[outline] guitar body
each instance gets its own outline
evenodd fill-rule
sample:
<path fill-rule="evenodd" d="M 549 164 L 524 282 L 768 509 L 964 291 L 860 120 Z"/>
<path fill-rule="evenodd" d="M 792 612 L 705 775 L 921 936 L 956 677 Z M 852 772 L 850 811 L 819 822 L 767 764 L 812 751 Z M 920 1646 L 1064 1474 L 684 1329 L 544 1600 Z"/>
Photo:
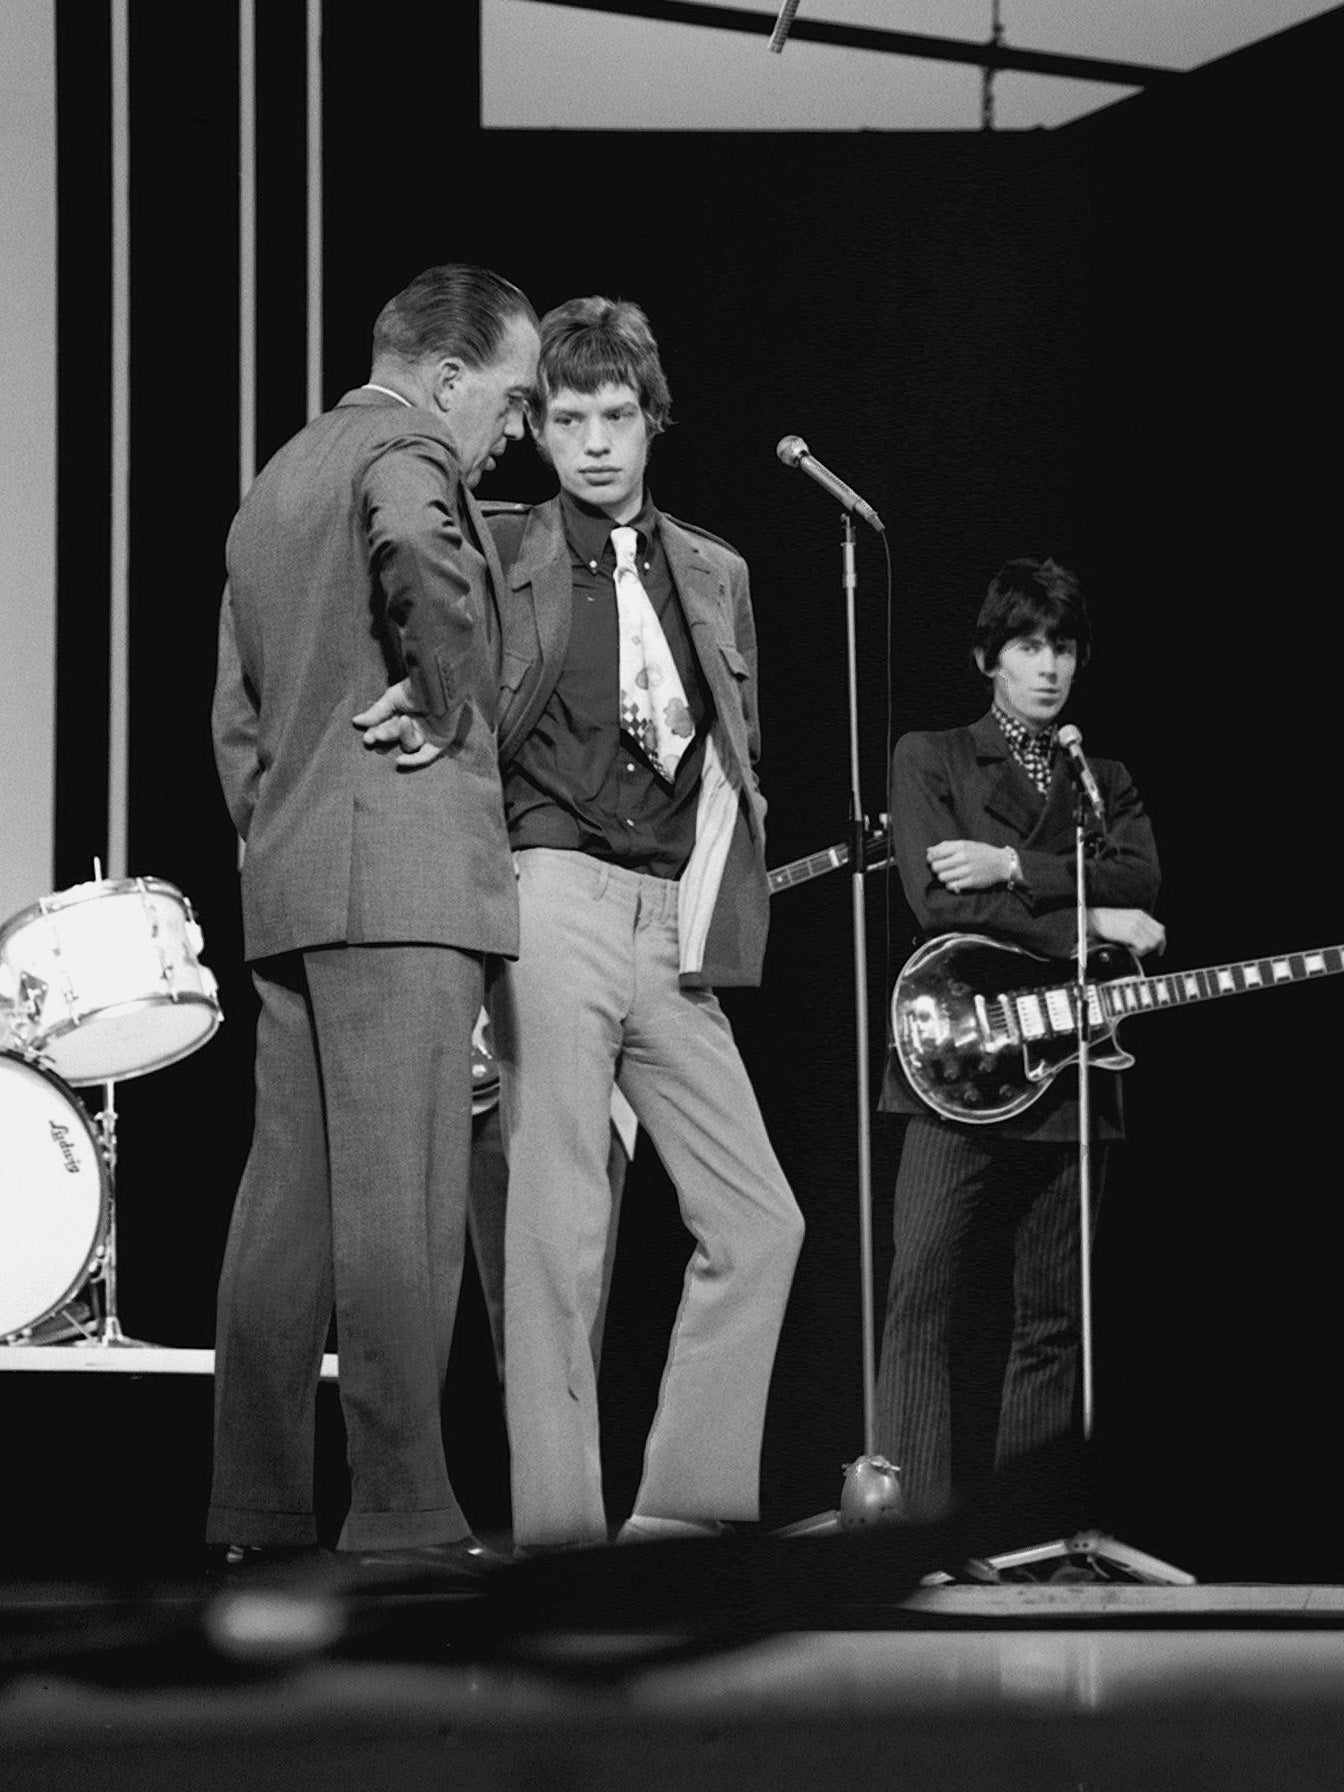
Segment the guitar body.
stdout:
<path fill-rule="evenodd" d="M 1023 949 L 977 934 L 950 934 L 926 942 L 902 968 L 892 998 L 893 1043 L 912 1088 L 938 1115 L 963 1124 L 990 1124 L 1017 1115 L 1038 1099 L 1061 1071 L 1078 1060 L 1079 1047 L 1073 1009 L 1075 971 L 1071 962 L 1046 960 Z M 1092 976 L 1123 976 L 1135 970 L 1136 961 L 1125 948 L 1100 945 L 1089 951 L 1089 1062 L 1098 1067 L 1119 1071 L 1134 1061 L 1115 1041 L 1116 1024 L 1096 1004 Z"/>
<path fill-rule="evenodd" d="M 978 934 L 946 934 L 924 944 L 902 968 L 892 998 L 893 1044 L 913 1088 L 936 1113 L 960 1123 L 989 1123 L 1012 1117 L 1037 1100 L 1058 1073 L 1079 1058 L 1075 968 L 1069 961 L 1053 961 Z M 1117 1023 L 1132 1014 L 1175 1009 L 1204 1000 L 1285 987 L 1344 973 L 1344 946 L 1321 947 L 1146 977 L 1127 948 L 1101 943 L 1089 949 L 1085 1021 L 1090 1064 L 1118 1071 L 1134 1061 L 1115 1041 Z"/>

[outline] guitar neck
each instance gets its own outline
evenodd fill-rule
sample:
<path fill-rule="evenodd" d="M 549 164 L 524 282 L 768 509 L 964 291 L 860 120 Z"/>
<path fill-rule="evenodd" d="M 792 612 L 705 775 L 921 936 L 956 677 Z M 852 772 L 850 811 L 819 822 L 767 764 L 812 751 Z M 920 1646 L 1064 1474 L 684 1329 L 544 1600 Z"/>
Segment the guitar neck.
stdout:
<path fill-rule="evenodd" d="M 1117 1019 L 1136 1012 L 1184 1005 L 1212 998 L 1308 981 L 1344 971 L 1344 947 L 1335 946 L 1162 975 L 1123 977 L 1097 986 L 1109 1019 Z"/>
<path fill-rule="evenodd" d="M 848 845 L 840 844 L 771 870 L 767 873 L 769 888 L 771 895 L 821 875 L 840 868 L 849 862 L 850 856 Z"/>

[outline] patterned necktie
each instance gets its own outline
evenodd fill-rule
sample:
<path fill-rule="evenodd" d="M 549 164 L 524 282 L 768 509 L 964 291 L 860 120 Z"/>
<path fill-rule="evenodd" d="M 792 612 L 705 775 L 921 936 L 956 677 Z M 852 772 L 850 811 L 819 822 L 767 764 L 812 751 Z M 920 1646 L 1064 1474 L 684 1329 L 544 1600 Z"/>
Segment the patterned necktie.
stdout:
<path fill-rule="evenodd" d="M 618 608 L 620 697 L 620 727 L 637 743 L 659 775 L 671 785 L 679 761 L 695 732 L 682 684 L 658 618 L 636 569 L 637 532 L 629 526 L 612 529 L 611 538 L 616 555 L 615 584 Z"/>

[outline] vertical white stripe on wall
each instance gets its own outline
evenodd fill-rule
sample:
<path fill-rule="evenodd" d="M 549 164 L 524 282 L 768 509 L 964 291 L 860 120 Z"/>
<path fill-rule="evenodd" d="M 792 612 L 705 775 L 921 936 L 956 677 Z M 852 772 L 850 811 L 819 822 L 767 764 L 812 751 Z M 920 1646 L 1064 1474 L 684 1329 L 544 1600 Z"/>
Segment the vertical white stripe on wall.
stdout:
<path fill-rule="evenodd" d="M 119 880 L 127 875 L 129 711 L 130 330 L 129 108 L 129 0 L 113 0 L 111 15 L 111 364 L 109 685 L 108 820 L 106 876 Z"/>
<path fill-rule="evenodd" d="M 239 341 L 239 498 L 246 493 L 256 473 L 256 133 L 255 28 L 254 0 L 241 0 L 239 11 Z"/>
<path fill-rule="evenodd" d="M 56 164 L 54 0 L 6 0 L 0 8 L 0 58 L 5 103 L 0 106 L 0 243 L 4 243 L 4 278 L 0 283 L 0 378 L 7 401 L 0 409 L 0 663 L 4 669 L 4 700 L 0 713 L 0 922 L 51 892 L 54 874 L 56 587 Z"/>
<path fill-rule="evenodd" d="M 239 233 L 238 254 L 239 276 L 238 400 L 239 442 L 238 496 L 241 502 L 256 474 L 256 340 L 257 318 L 256 287 L 256 179 L 257 175 L 255 34 L 255 0 L 239 0 Z M 237 844 L 237 862 L 241 868 L 244 846 L 240 838 Z"/>
<path fill-rule="evenodd" d="M 323 178 L 322 145 L 322 0 L 307 0 L 307 185 L 307 416 L 310 421 L 323 410 L 322 369 L 323 343 L 322 226 Z"/>

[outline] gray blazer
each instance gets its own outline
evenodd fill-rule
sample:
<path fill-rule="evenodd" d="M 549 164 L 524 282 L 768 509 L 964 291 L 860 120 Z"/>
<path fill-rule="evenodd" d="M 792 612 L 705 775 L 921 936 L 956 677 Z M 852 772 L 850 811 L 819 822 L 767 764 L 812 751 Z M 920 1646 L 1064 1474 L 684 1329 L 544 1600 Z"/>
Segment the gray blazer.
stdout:
<path fill-rule="evenodd" d="M 764 854 L 765 805 L 754 771 L 760 745 L 757 699 L 757 652 L 746 562 L 727 542 L 662 514 L 662 540 L 697 657 L 715 704 L 717 746 L 726 769 L 742 790 L 737 821 L 709 933 L 703 969 L 682 979 L 696 986 L 759 984 L 768 930 L 769 893 Z M 505 765 L 536 723 L 555 686 L 566 654 L 572 615 L 570 556 L 558 498 L 524 513 L 514 507 L 486 516 L 507 568 L 500 724 L 500 758 Z"/>
<path fill-rule="evenodd" d="M 241 878 L 247 958 L 331 943 L 427 942 L 511 956 L 518 950 L 517 896 L 504 821 L 495 745 L 498 698 L 498 557 L 461 475 L 452 443 L 437 416 L 373 391 L 356 389 L 288 442 L 259 474 L 230 528 L 213 717 L 216 762 L 229 811 L 246 848 Z M 397 771 L 393 756 L 365 749 L 351 718 L 408 673 L 443 756 L 421 771 Z"/>

